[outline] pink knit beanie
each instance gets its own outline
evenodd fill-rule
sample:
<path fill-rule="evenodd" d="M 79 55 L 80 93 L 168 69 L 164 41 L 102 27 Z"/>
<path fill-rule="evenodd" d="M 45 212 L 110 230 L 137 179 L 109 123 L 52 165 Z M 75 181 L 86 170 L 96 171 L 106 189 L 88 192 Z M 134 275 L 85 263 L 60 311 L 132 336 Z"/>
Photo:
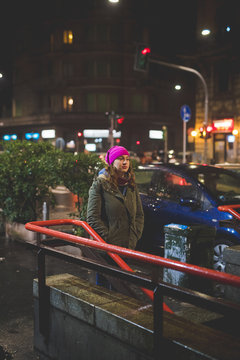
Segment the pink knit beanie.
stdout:
<path fill-rule="evenodd" d="M 130 155 L 126 148 L 125 148 L 121 146 L 112 146 L 107 152 L 105 159 L 106 161 L 109 165 L 113 163 L 114 161 L 114 160 L 123 155 Z"/>

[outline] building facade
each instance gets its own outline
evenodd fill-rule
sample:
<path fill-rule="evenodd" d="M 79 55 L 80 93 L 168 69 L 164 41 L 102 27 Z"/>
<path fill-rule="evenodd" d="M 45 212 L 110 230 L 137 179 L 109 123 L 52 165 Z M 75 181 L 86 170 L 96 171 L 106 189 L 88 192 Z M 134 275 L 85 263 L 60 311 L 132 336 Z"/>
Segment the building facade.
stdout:
<path fill-rule="evenodd" d="M 159 150 L 164 149 L 163 126 L 168 130 L 168 147 L 182 151 L 182 137 L 178 135 L 183 131 L 179 112 L 180 106 L 189 101 L 192 107 L 193 94 L 191 90 L 191 102 L 187 91 L 183 95 L 172 92 L 172 87 L 175 77 L 170 70 L 151 64 L 148 72 L 139 72 L 134 70 L 134 60 L 137 44 L 144 43 L 154 47 L 153 36 L 157 43 L 161 42 L 151 28 L 157 16 L 150 10 L 148 1 L 120 1 L 118 5 L 111 4 L 107 1 L 91 0 L 86 2 L 69 0 L 70 1 L 55 1 L 52 9 L 48 8 L 47 16 L 42 8 L 41 16 L 21 25 L 18 30 L 14 50 L 12 116 L 2 118 L 1 137 L 14 135 L 21 139 L 27 138 L 38 139 L 49 137 L 53 142 L 57 139 L 64 140 L 57 143 L 63 146 L 76 147 L 78 134 L 87 134 L 84 130 L 108 130 L 110 126 L 110 113 L 122 116 L 124 120 L 122 126 L 120 138 L 116 137 L 114 142 L 126 146 L 133 152 Z M 109 137 L 101 132 L 91 132 L 90 138 L 84 135 L 84 142 L 94 145 L 97 152 L 105 151 L 109 146 Z M 155 139 L 149 137 L 149 130 L 158 130 L 161 138 Z"/>
<path fill-rule="evenodd" d="M 198 14 L 196 30 L 197 44 L 193 66 L 196 66 L 206 80 L 208 93 L 208 123 L 210 134 L 209 138 L 205 140 L 200 131 L 204 124 L 205 110 L 204 106 L 205 102 L 205 95 L 204 88 L 200 82 L 197 82 L 196 102 L 195 147 L 196 158 L 202 159 L 205 141 L 207 142 L 207 161 L 215 163 L 232 162 L 240 162 L 240 143 L 239 139 L 240 125 L 240 74 L 239 70 L 240 58 L 239 42 L 238 37 L 240 30 L 239 12 L 240 8 L 239 2 L 231 1 L 204 1 L 202 0 L 198 2 Z M 211 31 L 205 37 L 202 33 L 203 29 Z"/>

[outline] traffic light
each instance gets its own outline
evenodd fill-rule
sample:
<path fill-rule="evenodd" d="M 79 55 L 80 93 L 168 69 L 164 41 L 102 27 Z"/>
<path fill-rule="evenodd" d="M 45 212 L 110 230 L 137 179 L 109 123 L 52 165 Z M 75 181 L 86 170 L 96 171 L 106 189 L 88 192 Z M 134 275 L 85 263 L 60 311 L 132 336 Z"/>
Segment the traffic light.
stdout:
<path fill-rule="evenodd" d="M 213 130 L 213 127 L 211 125 L 205 126 L 205 125 L 201 127 L 200 127 L 199 131 L 200 135 L 200 138 L 207 139 L 211 138 L 211 134 Z"/>
<path fill-rule="evenodd" d="M 208 138 L 206 139 L 211 138 L 211 134 L 213 129 L 214 128 L 210 125 L 209 124 L 206 128 L 206 138 Z"/>
<path fill-rule="evenodd" d="M 201 138 L 205 138 L 206 132 L 204 127 L 200 127 L 199 131 L 200 137 Z"/>
<path fill-rule="evenodd" d="M 124 117 L 120 115 L 116 115 L 115 118 L 115 129 L 117 132 L 122 130 L 122 126 L 125 118 Z"/>
<path fill-rule="evenodd" d="M 77 140 L 76 149 L 77 153 L 84 151 L 84 146 L 85 148 L 84 141 L 83 133 L 80 129 L 77 133 Z"/>
<path fill-rule="evenodd" d="M 151 50 L 148 46 L 143 44 L 138 44 L 137 47 L 135 55 L 134 70 L 141 71 L 145 72 L 148 71 L 149 60 L 149 56 L 151 52 Z"/>

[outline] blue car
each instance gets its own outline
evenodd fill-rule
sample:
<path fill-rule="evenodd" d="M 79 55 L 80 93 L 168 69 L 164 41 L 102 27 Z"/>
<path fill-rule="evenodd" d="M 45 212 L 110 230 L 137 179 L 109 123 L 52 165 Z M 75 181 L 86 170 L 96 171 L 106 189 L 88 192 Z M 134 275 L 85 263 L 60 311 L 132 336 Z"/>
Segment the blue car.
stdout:
<path fill-rule="evenodd" d="M 145 215 L 145 223 L 143 235 L 137 246 L 139 250 L 159 255 L 163 255 L 164 240 L 164 225 L 172 223 L 187 225 L 196 224 L 202 224 L 216 227 L 216 235 L 214 247 L 214 269 L 224 272 L 225 266 L 222 256 L 225 247 L 240 244 L 240 221 L 226 211 L 219 211 L 218 207 L 221 205 L 233 205 L 240 204 L 240 176 L 232 171 L 213 166 L 193 164 L 151 164 L 153 165 L 139 166 L 135 173 Z"/>

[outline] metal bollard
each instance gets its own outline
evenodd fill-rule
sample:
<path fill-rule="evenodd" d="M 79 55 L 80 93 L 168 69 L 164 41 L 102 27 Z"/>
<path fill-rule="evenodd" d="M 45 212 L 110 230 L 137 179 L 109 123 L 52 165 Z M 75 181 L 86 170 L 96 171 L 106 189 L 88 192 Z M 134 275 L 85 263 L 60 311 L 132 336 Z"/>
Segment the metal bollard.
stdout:
<path fill-rule="evenodd" d="M 43 202 L 42 216 L 43 220 L 44 221 L 48 220 L 48 214 L 47 203 L 45 202 Z M 44 234 L 42 234 L 42 240 L 46 239 L 46 235 Z"/>

